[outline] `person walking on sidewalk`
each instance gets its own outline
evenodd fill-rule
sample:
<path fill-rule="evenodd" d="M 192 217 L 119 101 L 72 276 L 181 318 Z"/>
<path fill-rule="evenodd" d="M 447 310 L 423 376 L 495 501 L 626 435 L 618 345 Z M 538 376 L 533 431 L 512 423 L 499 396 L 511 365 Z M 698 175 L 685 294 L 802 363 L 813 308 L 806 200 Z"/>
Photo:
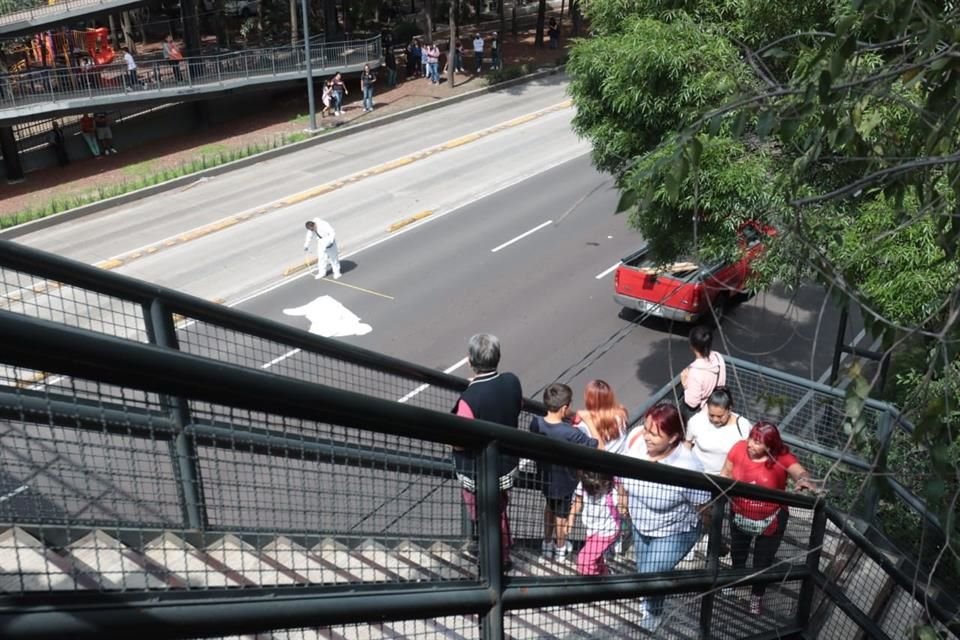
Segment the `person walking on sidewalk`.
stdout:
<path fill-rule="evenodd" d="M 387 72 L 387 76 L 386 80 L 388 89 L 389 88 L 395 87 L 397 83 L 397 73 L 396 58 L 394 53 L 392 47 L 388 47 L 385 54 L 384 61 Z"/>
<path fill-rule="evenodd" d="M 348 94 L 344 81 L 343 81 L 341 73 L 337 72 L 331 80 L 332 95 L 334 107 L 334 115 L 338 116 L 342 115 L 342 107 L 344 96 Z"/>
<path fill-rule="evenodd" d="M 113 145 L 112 138 L 112 131 L 108 114 L 104 112 L 99 112 L 94 115 L 94 121 L 96 132 L 96 138 L 102 150 L 102 155 L 116 154 L 117 152 Z"/>
<path fill-rule="evenodd" d="M 48 135 L 48 143 L 55 152 L 59 167 L 66 167 L 69 163 L 69 158 L 66 147 L 66 140 L 62 129 L 58 121 L 54 120 L 52 123 L 52 127 Z"/>
<path fill-rule="evenodd" d="M 432 84 L 440 84 L 438 64 L 439 65 L 440 50 L 434 42 L 426 48 L 426 55 L 428 75 Z"/>
<path fill-rule="evenodd" d="M 324 278 L 328 270 L 332 270 L 334 279 L 340 279 L 341 273 L 338 248 L 336 241 L 335 231 L 329 223 L 319 218 L 315 218 L 305 223 L 306 231 L 304 245 L 304 251 L 309 252 L 312 241 L 316 241 L 317 249 L 317 265 L 318 269 L 315 278 L 320 279 Z"/>
<path fill-rule="evenodd" d="M 373 112 L 373 103 L 374 85 L 377 79 L 375 74 L 371 70 L 369 64 L 364 66 L 361 76 L 361 85 L 363 96 L 363 108 L 364 112 Z"/>
<path fill-rule="evenodd" d="M 500 42 L 498 32 L 494 31 L 492 34 L 490 46 L 491 48 L 491 69 L 495 70 L 499 70 L 501 67 Z"/>
<path fill-rule="evenodd" d="M 484 46 L 484 40 L 480 33 L 476 33 L 473 42 L 473 49 L 475 57 L 475 73 L 479 75 L 482 73 L 482 65 Z"/>
<path fill-rule="evenodd" d="M 171 69 L 175 80 L 179 85 L 183 80 L 180 64 L 183 59 L 183 55 L 179 47 L 174 41 L 172 34 L 168 34 L 163 44 L 163 57 L 167 62 Z"/>
<path fill-rule="evenodd" d="M 95 158 L 99 159 L 101 151 L 97 141 L 95 123 L 93 117 L 88 113 L 84 113 L 80 119 L 79 124 L 80 124 L 81 136 L 86 144 L 91 153 Z"/>

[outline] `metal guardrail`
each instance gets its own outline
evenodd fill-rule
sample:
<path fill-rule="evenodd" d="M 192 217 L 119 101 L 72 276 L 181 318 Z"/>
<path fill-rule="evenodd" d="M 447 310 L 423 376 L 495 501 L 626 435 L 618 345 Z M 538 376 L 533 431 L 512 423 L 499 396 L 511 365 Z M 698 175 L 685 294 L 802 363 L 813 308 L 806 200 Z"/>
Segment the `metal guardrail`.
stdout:
<path fill-rule="evenodd" d="M 105 4 L 105 0 L 58 0 L 54 3 L 47 0 L 1 0 L 0 5 L 0 25 L 31 20 L 41 16 L 49 15 L 55 13 L 62 13 L 75 9 L 89 10 Z"/>
<path fill-rule="evenodd" d="M 187 58 L 181 61 L 154 60 L 140 63 L 135 71 L 128 71 L 125 64 L 114 64 L 85 69 L 77 68 L 50 69 L 21 73 L 0 75 L 0 109 L 13 109 L 66 100 L 87 99 L 91 100 L 121 96 L 155 98 L 165 95 L 181 94 L 186 91 L 209 91 L 256 79 L 283 78 L 305 74 L 306 53 L 303 47 L 288 47 L 243 50 L 219 55 Z M 376 36 L 365 40 L 311 44 L 310 55 L 314 75 L 327 74 L 346 69 L 361 68 L 364 64 L 379 65 L 381 57 L 381 38 Z"/>

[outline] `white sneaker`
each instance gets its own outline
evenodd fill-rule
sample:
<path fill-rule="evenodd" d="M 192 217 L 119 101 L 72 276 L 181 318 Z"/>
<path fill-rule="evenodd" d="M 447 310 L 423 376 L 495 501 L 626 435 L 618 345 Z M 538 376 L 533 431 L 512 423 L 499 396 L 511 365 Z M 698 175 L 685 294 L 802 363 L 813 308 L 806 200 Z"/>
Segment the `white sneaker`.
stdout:
<path fill-rule="evenodd" d="M 545 557 L 552 557 L 554 553 L 554 545 L 552 541 L 543 540 L 541 544 L 541 554 Z"/>
<path fill-rule="evenodd" d="M 565 561 L 569 552 L 572 551 L 572 545 L 570 541 L 566 541 L 562 547 L 556 547 L 554 550 L 554 558 L 557 562 L 561 562 Z"/>
<path fill-rule="evenodd" d="M 341 274 L 339 273 L 337 273 L 333 275 L 334 280 L 338 280 L 341 278 Z"/>
<path fill-rule="evenodd" d="M 324 278 L 326 274 L 324 273 L 319 272 L 315 274 L 315 279 L 319 280 Z"/>

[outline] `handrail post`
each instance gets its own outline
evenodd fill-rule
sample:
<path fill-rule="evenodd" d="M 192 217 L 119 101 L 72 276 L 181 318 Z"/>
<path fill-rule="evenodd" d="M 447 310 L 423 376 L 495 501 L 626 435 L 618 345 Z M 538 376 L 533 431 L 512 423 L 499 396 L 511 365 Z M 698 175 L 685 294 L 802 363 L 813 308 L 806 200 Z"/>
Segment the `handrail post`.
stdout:
<path fill-rule="evenodd" d="M 819 568 L 821 553 L 824 542 L 827 518 L 825 504 L 822 500 L 818 500 L 814 508 L 813 517 L 806 560 L 806 566 L 809 571 L 808 576 L 802 580 L 798 599 L 796 620 L 797 626 L 806 631 L 809 624 L 812 610 L 813 598 L 816 587 L 816 577 L 819 573 Z"/>
<path fill-rule="evenodd" d="M 875 526 L 880 492 L 877 483 L 888 483 L 885 472 L 887 457 L 894 429 L 891 411 L 887 410 L 880 413 L 876 434 L 878 445 L 877 453 L 873 461 L 874 465 L 869 481 L 864 490 L 859 516 L 871 526 Z"/>
<path fill-rule="evenodd" d="M 707 549 L 707 570 L 713 574 L 715 585 L 719 567 L 719 554 L 722 543 L 723 521 L 725 513 L 726 497 L 720 492 L 715 495 L 710 508 L 710 518 Z M 711 637 L 712 620 L 715 597 L 715 588 L 706 594 L 701 602 L 700 615 L 700 638 L 707 640 Z"/>
<path fill-rule="evenodd" d="M 476 486 L 477 491 L 476 502 L 478 519 L 480 580 L 495 594 L 495 603 L 481 618 L 481 635 L 484 640 L 503 640 L 503 612 L 502 597 L 503 585 L 501 535 L 500 521 L 501 501 L 498 472 L 499 468 L 499 448 L 497 442 L 493 441 L 487 444 L 479 456 Z"/>
<path fill-rule="evenodd" d="M 178 433 L 171 443 L 171 456 L 174 470 L 178 480 L 182 514 L 185 522 L 190 529 L 201 530 L 207 526 L 197 452 L 190 437 L 185 431 L 190 422 L 190 414 L 187 402 L 181 397 L 166 397 L 162 399 L 169 407 L 171 416 Z M 179 351 L 172 315 L 164 303 L 158 299 L 153 299 L 149 304 L 144 320 L 151 343 Z"/>

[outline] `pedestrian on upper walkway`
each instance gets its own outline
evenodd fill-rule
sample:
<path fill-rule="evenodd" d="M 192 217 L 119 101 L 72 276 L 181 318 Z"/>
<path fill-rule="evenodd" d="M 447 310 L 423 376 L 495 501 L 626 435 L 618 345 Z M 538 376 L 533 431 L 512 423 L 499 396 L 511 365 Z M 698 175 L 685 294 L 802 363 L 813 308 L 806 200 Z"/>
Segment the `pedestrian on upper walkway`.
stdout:
<path fill-rule="evenodd" d="M 582 512 L 582 519 L 586 534 L 585 542 L 577 557 L 577 572 L 581 575 L 605 575 L 609 572 L 604 556 L 615 544 L 619 538 L 622 524 L 626 519 L 626 494 L 621 490 L 618 482 L 608 474 L 592 471 L 581 471 L 580 476 L 581 480 L 575 491 L 575 498 L 570 520 L 572 522 L 576 515 Z"/>
<path fill-rule="evenodd" d="M 183 59 L 183 55 L 180 48 L 174 40 L 172 34 L 168 34 L 163 44 L 163 57 L 171 68 L 175 81 L 180 84 L 183 80 L 180 64 Z"/>
<path fill-rule="evenodd" d="M 726 365 L 723 357 L 712 350 L 713 333 L 709 326 L 697 325 L 690 330 L 689 337 L 689 344 L 695 356 L 694 361 L 681 372 L 680 380 L 684 390 L 683 400 L 680 407 L 685 421 L 704 407 L 708 398 L 715 388 L 719 386 L 726 386 Z"/>
<path fill-rule="evenodd" d="M 419 73 L 421 61 L 421 53 L 420 42 L 416 39 L 412 39 L 407 48 L 406 53 L 406 75 L 407 79 L 419 77 Z"/>
<path fill-rule="evenodd" d="M 428 74 L 430 80 L 432 84 L 440 84 L 439 73 L 439 64 L 440 52 L 439 48 L 434 42 L 427 46 L 426 55 Z"/>
<path fill-rule="evenodd" d="M 720 474 L 729 453 L 735 444 L 747 438 L 752 426 L 750 421 L 734 412 L 732 395 L 726 387 L 717 387 L 709 396 L 703 409 L 690 418 L 687 425 L 685 435 L 686 444 L 702 464 L 706 473 Z"/>
<path fill-rule="evenodd" d="M 490 43 L 491 55 L 491 69 L 498 70 L 502 67 L 500 46 L 501 44 L 498 32 L 494 31 L 492 34 Z"/>
<path fill-rule="evenodd" d="M 386 67 L 387 73 L 386 83 L 389 89 L 397 85 L 397 64 L 395 55 L 393 51 L 392 47 L 388 47 L 385 53 L 384 60 L 384 66 Z"/>
<path fill-rule="evenodd" d="M 137 71 L 137 65 L 132 54 L 127 47 L 122 47 L 121 50 L 123 53 L 122 57 L 126 66 L 128 82 L 131 89 L 136 89 L 140 87 Z"/>
<path fill-rule="evenodd" d="M 559 45 L 560 31 L 556 18 L 550 17 L 548 28 L 549 48 L 552 49 L 557 49 Z"/>
<path fill-rule="evenodd" d="M 377 79 L 375 74 L 371 70 L 369 64 L 366 64 L 361 74 L 361 85 L 363 96 L 363 108 L 364 112 L 373 112 L 373 107 L 374 85 Z"/>
<path fill-rule="evenodd" d="M 335 232 L 329 223 L 319 218 L 315 218 L 305 223 L 306 232 L 304 243 L 304 251 L 309 252 L 312 243 L 316 241 L 317 255 L 317 272 L 314 278 L 319 279 L 324 278 L 328 270 L 332 270 L 334 280 L 341 278 L 341 270 Z"/>
<path fill-rule="evenodd" d="M 497 337 L 489 334 L 478 334 L 471 337 L 468 343 L 468 361 L 475 374 L 455 405 L 453 413 L 461 417 L 483 420 L 517 428 L 523 399 L 521 383 L 515 374 L 498 371 L 501 354 L 500 343 Z M 499 500 L 502 562 L 505 570 L 513 566 L 510 557 L 512 542 L 508 512 L 509 492 L 513 485 L 519 461 L 516 457 L 501 454 L 498 465 L 500 495 Z M 460 447 L 453 447 L 453 457 L 457 475 L 462 487 L 461 495 L 472 521 L 477 522 L 477 502 L 476 498 L 477 462 L 474 452 Z"/>

